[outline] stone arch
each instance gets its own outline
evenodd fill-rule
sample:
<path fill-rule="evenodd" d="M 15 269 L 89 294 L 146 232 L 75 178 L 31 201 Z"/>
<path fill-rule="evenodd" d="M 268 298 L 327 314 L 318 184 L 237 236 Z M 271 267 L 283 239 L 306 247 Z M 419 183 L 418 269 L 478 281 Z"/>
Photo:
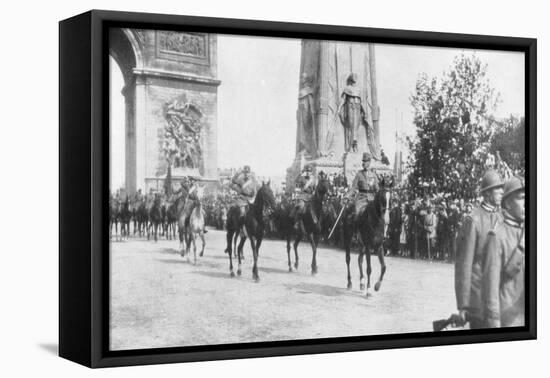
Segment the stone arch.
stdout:
<path fill-rule="evenodd" d="M 127 192 L 131 194 L 135 192 L 137 188 L 137 183 L 136 128 L 135 80 L 134 69 L 142 65 L 142 56 L 140 47 L 134 34 L 131 30 L 126 29 L 113 28 L 109 30 L 109 54 L 117 63 L 122 73 L 124 80 L 124 86 L 121 92 L 124 98 L 125 106 L 125 187 Z"/>
<path fill-rule="evenodd" d="M 217 78 L 217 39 L 215 34 L 119 28 L 112 28 L 109 32 L 109 53 L 120 67 L 124 80 L 124 87 L 122 91 L 125 101 L 125 140 L 126 144 L 125 159 L 125 180 L 127 193 L 133 194 L 138 188 L 144 191 L 162 188 L 162 181 L 166 178 L 169 162 L 163 147 L 170 136 L 166 134 L 166 115 L 163 110 L 166 104 L 182 98 L 196 106 L 202 115 L 203 126 L 197 136 L 201 149 L 197 152 L 200 163 L 198 172 L 204 180 L 217 181 L 217 89 L 221 82 Z M 177 177 L 177 170 L 172 170 L 172 177 Z M 179 173 L 182 177 L 189 172 L 184 170 Z"/>

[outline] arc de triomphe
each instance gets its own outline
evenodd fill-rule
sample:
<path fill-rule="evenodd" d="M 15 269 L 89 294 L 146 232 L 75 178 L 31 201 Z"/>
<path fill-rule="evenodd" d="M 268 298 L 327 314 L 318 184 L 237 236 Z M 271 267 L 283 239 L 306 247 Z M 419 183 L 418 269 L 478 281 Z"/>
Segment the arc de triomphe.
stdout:
<path fill-rule="evenodd" d="M 166 174 L 170 156 L 174 168 L 180 166 L 183 170 L 197 174 L 206 179 L 217 179 L 217 89 L 221 82 L 217 78 L 217 42 L 215 34 L 112 28 L 109 33 L 109 53 L 120 67 L 124 80 L 123 94 L 125 101 L 125 187 L 130 194 L 139 189 L 145 190 L 154 186 L 158 178 Z M 177 126 L 184 131 L 179 135 L 170 135 Z M 171 130 L 167 125 L 174 126 Z"/>

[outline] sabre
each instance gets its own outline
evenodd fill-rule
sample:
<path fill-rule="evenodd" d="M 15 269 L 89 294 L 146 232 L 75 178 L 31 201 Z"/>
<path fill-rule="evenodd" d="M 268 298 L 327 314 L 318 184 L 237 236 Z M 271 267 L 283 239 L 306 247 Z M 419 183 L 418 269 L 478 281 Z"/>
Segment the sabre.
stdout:
<path fill-rule="evenodd" d="M 340 220 L 343 213 L 346 207 L 345 205 L 344 205 L 341 210 L 336 220 L 328 237 L 328 239 L 330 239 L 339 221 Z"/>

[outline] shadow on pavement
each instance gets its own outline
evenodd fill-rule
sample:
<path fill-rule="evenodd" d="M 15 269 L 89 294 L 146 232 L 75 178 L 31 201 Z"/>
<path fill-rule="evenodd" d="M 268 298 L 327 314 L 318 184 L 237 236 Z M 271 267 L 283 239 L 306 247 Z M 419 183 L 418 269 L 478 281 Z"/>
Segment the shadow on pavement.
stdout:
<path fill-rule="evenodd" d="M 286 269 L 274 268 L 264 267 L 260 267 L 257 269 L 261 272 L 268 273 L 276 273 L 285 274 L 289 274 L 288 268 Z"/>
<path fill-rule="evenodd" d="M 178 249 L 174 248 L 163 248 L 158 251 L 163 254 L 179 255 L 180 253 L 180 251 Z"/>
<path fill-rule="evenodd" d="M 322 284 L 306 283 L 302 283 L 297 284 L 293 285 L 289 284 L 285 284 L 286 288 L 297 290 L 301 294 L 308 294 L 312 293 L 320 295 L 333 297 L 337 296 L 346 295 L 352 295 L 347 289 L 343 288 L 339 288 Z"/>
<path fill-rule="evenodd" d="M 232 277 L 230 276 L 229 272 L 220 272 L 200 271 L 194 271 L 191 273 L 213 278 L 221 278 L 234 280 L 238 278 Z"/>

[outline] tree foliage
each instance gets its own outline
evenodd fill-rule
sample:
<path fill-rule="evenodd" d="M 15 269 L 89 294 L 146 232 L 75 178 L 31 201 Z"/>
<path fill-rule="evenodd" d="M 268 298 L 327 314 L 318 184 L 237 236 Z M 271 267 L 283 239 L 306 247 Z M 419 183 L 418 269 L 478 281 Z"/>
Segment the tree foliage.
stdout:
<path fill-rule="evenodd" d="M 491 86 L 486 76 L 487 68 L 476 55 L 461 54 L 456 56 L 449 71 L 444 73 L 441 78 L 431 78 L 424 74 L 420 75 L 417 81 L 415 91 L 410 98 L 414 111 L 414 123 L 416 127 L 416 136 L 409 139 L 410 154 L 408 164 L 408 183 L 417 196 L 428 192 L 439 193 L 447 197 L 471 199 L 475 197 L 480 178 L 486 168 L 486 163 L 492 147 L 491 143 L 498 124 L 492 115 L 499 101 L 499 96 Z"/>
<path fill-rule="evenodd" d="M 496 155 L 500 155 L 500 157 L 509 167 L 515 173 L 523 176 L 525 171 L 525 144 L 520 142 L 525 140 L 525 120 L 523 117 L 519 118 L 512 115 L 503 122 L 499 124 L 493 136 L 491 152 Z"/>

